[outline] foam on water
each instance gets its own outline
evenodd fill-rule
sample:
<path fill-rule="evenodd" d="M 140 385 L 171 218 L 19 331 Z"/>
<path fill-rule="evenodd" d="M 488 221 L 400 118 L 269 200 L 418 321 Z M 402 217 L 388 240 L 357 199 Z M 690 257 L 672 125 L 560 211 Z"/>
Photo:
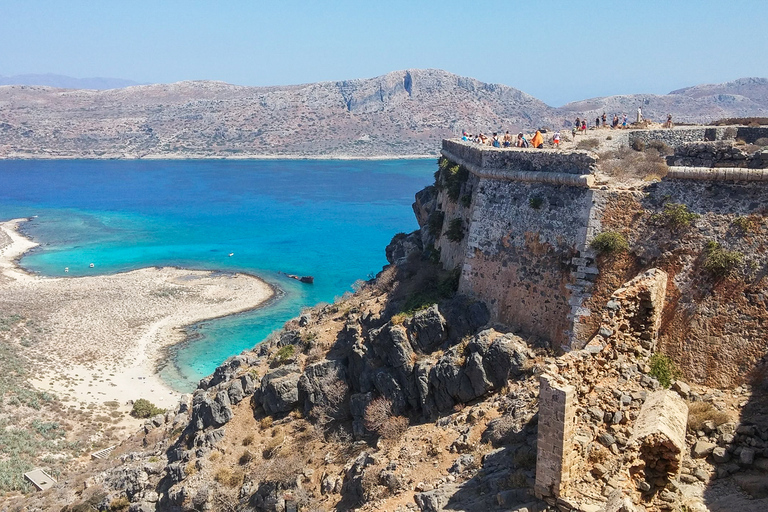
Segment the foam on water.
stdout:
<path fill-rule="evenodd" d="M 350 289 L 355 280 L 369 278 L 385 264 L 384 248 L 395 233 L 417 228 L 411 207 L 415 193 L 432 181 L 433 160 L 361 161 L 0 161 L 0 219 L 38 216 L 23 229 L 42 245 L 20 261 L 25 268 L 44 275 L 71 276 L 112 273 L 150 266 L 171 266 L 249 272 L 260 276 L 284 292 L 266 308 L 193 326 L 190 341 L 171 349 L 161 375 L 171 386 L 186 392 L 228 357 L 256 344 L 306 306 L 332 301 Z M 278 275 L 282 272 L 315 276 L 315 285 L 305 285 Z"/>

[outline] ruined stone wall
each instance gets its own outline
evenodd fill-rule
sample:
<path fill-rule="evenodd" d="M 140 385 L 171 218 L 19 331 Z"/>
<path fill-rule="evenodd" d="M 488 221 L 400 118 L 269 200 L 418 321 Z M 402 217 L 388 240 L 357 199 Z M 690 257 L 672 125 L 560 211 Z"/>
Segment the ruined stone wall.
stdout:
<path fill-rule="evenodd" d="M 768 150 L 760 151 L 749 151 L 745 145 L 735 146 L 723 141 L 703 142 L 685 144 L 676 148 L 674 155 L 667 157 L 668 165 L 691 167 L 709 167 L 759 168 L 763 169 L 768 168 Z"/>
<path fill-rule="evenodd" d="M 539 406 L 535 492 L 538 498 L 559 497 L 566 493 L 570 479 L 570 473 L 576 454 L 573 448 L 574 425 L 576 420 L 576 391 L 574 387 L 558 381 L 556 377 L 544 374 L 540 377 Z"/>
<path fill-rule="evenodd" d="M 688 143 L 708 141 L 714 141 L 740 139 L 750 144 L 761 138 L 768 137 L 768 127 L 726 126 L 681 127 L 672 129 L 652 130 L 637 130 L 628 132 L 627 137 L 628 144 L 631 145 L 638 140 L 642 141 L 646 144 L 651 141 L 660 141 L 672 147 L 676 148 Z"/>
<path fill-rule="evenodd" d="M 591 174 L 525 171 L 522 177 L 514 171 L 515 154 L 526 162 L 537 155 L 549 162 L 550 155 L 531 149 L 521 151 L 501 150 L 508 170 L 471 168 L 471 202 L 447 209 L 446 218 L 460 215 L 466 224 L 467 234 L 460 244 L 438 241 L 444 263 L 451 268 L 461 268 L 459 291 L 487 303 L 493 320 L 549 342 L 553 349 L 580 349 L 598 333 L 603 309 L 616 289 L 643 271 L 656 266 L 668 274 L 667 297 L 660 332 L 659 349 L 673 357 L 691 380 L 715 386 L 730 386 L 742 382 L 754 362 L 765 355 L 768 328 L 768 180 L 755 180 L 755 173 L 767 173 L 758 169 L 720 169 L 673 172 L 662 181 L 632 188 L 586 186 Z M 595 236 L 604 231 L 617 231 L 627 238 L 630 250 L 615 254 L 597 254 L 588 246 Z M 738 254 L 738 264 L 721 276 L 707 267 L 707 242 L 716 242 L 722 250 Z M 446 145 L 473 161 L 487 162 L 484 152 L 500 150 L 453 142 Z M 667 205 L 679 205 L 695 215 L 689 226 L 675 226 L 666 213 Z M 569 175 L 584 181 L 557 181 Z M 466 163 L 445 149 L 444 156 Z M 570 161 L 567 152 L 562 152 L 563 161 Z M 582 164 L 581 171 L 589 170 L 589 165 Z"/>

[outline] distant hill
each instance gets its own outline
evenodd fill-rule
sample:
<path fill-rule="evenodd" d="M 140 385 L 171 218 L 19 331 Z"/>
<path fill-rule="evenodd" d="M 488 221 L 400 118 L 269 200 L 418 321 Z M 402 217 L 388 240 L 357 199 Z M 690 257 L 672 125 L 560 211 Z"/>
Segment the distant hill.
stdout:
<path fill-rule="evenodd" d="M 115 78 L 94 77 L 90 78 L 75 78 L 63 75 L 49 74 L 23 74 L 25 75 L 4 76 L 0 75 L 0 85 L 25 85 L 46 86 L 69 89 L 88 89 L 101 90 L 121 88 L 140 84 L 130 80 Z"/>
<path fill-rule="evenodd" d="M 699 85 L 677 90 L 665 95 L 639 94 L 604 97 L 574 102 L 563 106 L 559 110 L 573 117 L 580 114 L 589 120 L 605 112 L 611 115 L 615 113 L 627 113 L 632 119 L 638 107 L 642 107 L 643 115 L 648 118 L 662 121 L 670 112 L 677 122 L 701 123 L 729 117 L 766 117 L 768 113 L 768 78 L 743 78 L 722 84 Z"/>
<path fill-rule="evenodd" d="M 603 112 L 632 112 L 641 104 L 646 116 L 661 119 L 670 111 L 678 121 L 702 122 L 721 117 L 768 116 L 767 79 L 747 79 L 711 86 L 698 86 L 663 95 L 633 95 L 591 99 L 554 108 L 521 91 L 504 85 L 489 84 L 436 69 L 396 71 L 376 78 L 273 87 L 245 87 L 210 81 L 197 81 L 137 86 L 110 90 L 73 90 L 41 86 L 0 86 L 0 158 L 17 157 L 181 158 L 270 156 L 315 157 L 377 157 L 438 154 L 441 139 L 465 130 L 482 132 L 528 129 L 544 126 L 563 126 L 577 115 L 589 118 Z"/>

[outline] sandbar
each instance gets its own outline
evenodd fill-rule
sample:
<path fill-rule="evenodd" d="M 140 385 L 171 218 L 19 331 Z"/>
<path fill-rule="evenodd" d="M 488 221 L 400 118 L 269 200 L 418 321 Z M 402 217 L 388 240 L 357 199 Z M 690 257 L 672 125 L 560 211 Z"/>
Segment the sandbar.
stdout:
<path fill-rule="evenodd" d="M 41 391 L 50 391 L 66 404 L 93 409 L 129 410 L 128 401 L 144 397 L 161 407 L 173 407 L 181 394 L 166 385 L 156 373 L 164 348 L 185 340 L 184 326 L 257 308 L 273 297 L 274 291 L 266 282 L 249 274 L 153 267 L 115 274 L 78 277 L 47 277 L 30 274 L 18 266 L 17 259 L 37 244 L 22 235 L 16 228 L 27 219 L 16 219 L 0 223 L 0 312 L 6 315 L 16 314 L 24 318 L 28 339 L 18 340 L 33 370 L 30 383 Z"/>

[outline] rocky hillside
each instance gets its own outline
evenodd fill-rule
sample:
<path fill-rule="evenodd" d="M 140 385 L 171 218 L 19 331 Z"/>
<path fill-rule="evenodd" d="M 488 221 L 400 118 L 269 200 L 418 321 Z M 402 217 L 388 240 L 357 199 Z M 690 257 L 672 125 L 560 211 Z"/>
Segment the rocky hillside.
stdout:
<path fill-rule="evenodd" d="M 635 120 L 637 108 L 641 106 L 644 117 L 657 121 L 665 120 L 668 113 L 672 113 L 674 121 L 689 123 L 707 123 L 718 119 L 740 117 L 765 117 L 768 113 L 768 79 L 760 78 L 743 78 L 735 81 L 719 84 L 700 85 L 677 90 L 666 95 L 638 94 L 603 97 L 569 103 L 558 110 L 569 119 L 579 115 L 591 120 L 605 112 L 612 116 L 615 113 L 627 113 L 630 120 Z"/>
<path fill-rule="evenodd" d="M 61 89 L 39 86 L 0 86 L 0 158 L 210 158 L 264 156 L 321 157 L 355 157 L 436 155 L 441 139 L 464 130 L 484 131 L 528 129 L 543 126 L 562 126 L 576 116 L 591 118 L 600 112 L 632 112 L 641 104 L 647 115 L 658 120 L 671 111 L 677 120 L 702 122 L 724 117 L 765 116 L 768 108 L 765 79 L 745 79 L 713 86 L 699 86 L 665 95 L 639 95 L 599 98 L 553 108 L 525 93 L 504 85 L 490 84 L 438 70 L 413 70 L 396 71 L 376 78 L 275 87 L 245 87 L 216 82 L 186 82 L 138 86 L 103 91 Z"/>
<path fill-rule="evenodd" d="M 456 294 L 457 274 L 438 267 L 429 251 L 439 233 L 430 232 L 429 220 L 437 210 L 440 195 L 435 187 L 427 187 L 413 205 L 422 229 L 408 235 L 398 234 L 387 248 L 388 266 L 375 279 L 334 303 L 308 310 L 267 341 L 223 364 L 173 410 L 149 419 L 143 429 L 119 446 L 110 461 L 85 462 L 64 474 L 56 487 L 38 495 L 6 499 L 0 510 L 128 511 L 319 511 L 323 510 L 400 511 L 478 510 L 630 512 L 650 510 L 756 511 L 768 508 L 768 426 L 763 388 L 746 384 L 728 391 L 683 382 L 670 359 L 654 353 L 656 336 L 663 319 L 661 292 L 669 276 L 660 269 L 648 269 L 627 282 L 618 282 L 608 296 L 597 326 L 601 342 L 556 358 L 545 340 L 535 341 L 500 325 L 491 325 L 486 305 Z M 542 412 L 543 380 L 572 387 L 574 420 L 568 440 L 575 448 L 567 499 L 537 500 L 533 489 L 538 480 L 537 445 L 549 420 Z"/>

